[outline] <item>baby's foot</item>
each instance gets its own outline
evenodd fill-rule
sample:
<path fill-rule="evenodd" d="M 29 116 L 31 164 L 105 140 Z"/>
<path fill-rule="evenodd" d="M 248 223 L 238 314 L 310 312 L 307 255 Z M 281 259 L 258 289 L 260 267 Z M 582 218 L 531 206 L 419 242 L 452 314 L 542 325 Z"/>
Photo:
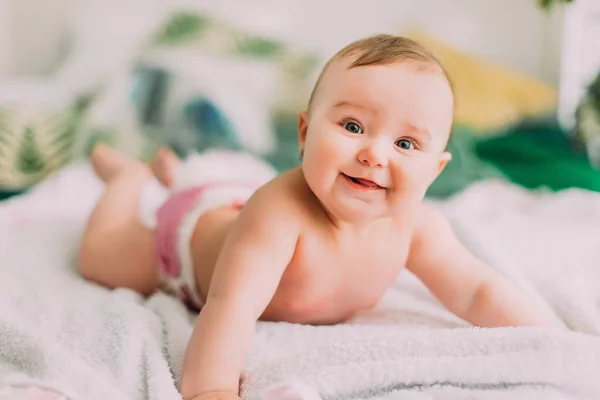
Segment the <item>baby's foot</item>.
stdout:
<path fill-rule="evenodd" d="M 90 161 L 97 176 L 106 183 L 118 176 L 125 173 L 135 175 L 141 175 L 145 177 L 150 176 L 151 172 L 148 166 L 140 162 L 128 158 L 116 151 L 102 144 L 98 144 L 93 149 L 90 155 Z"/>
<path fill-rule="evenodd" d="M 152 165 L 152 170 L 158 181 L 166 187 L 170 187 L 172 185 L 175 172 L 180 165 L 180 161 L 175 153 L 169 149 L 164 147 L 159 149 Z"/>

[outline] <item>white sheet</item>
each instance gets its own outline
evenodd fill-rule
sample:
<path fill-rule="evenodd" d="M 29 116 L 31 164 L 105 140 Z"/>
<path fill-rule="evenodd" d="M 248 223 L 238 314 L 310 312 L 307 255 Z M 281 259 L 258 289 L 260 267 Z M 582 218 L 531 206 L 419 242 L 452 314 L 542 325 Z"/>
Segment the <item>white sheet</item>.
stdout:
<path fill-rule="evenodd" d="M 246 398 L 256 399 L 260 390 L 271 384 L 294 377 L 315 387 L 325 399 L 420 399 L 599 398 L 600 342 L 596 336 L 600 331 L 600 195 L 576 190 L 555 194 L 533 194 L 502 183 L 485 182 L 438 206 L 448 215 L 460 236 L 471 248 L 526 287 L 557 314 L 574 332 L 552 332 L 536 329 L 474 329 L 445 311 L 414 277 L 405 272 L 376 309 L 361 314 L 348 324 L 331 327 L 314 327 L 284 324 L 260 323 L 247 365 L 243 387 Z M 79 279 L 73 258 L 86 217 L 102 189 L 87 166 L 73 166 L 38 186 L 31 194 L 0 204 L 0 394 L 12 388 L 41 386 L 55 390 L 72 399 L 177 399 L 176 384 L 193 319 L 178 302 L 160 293 L 146 300 L 128 290 L 108 290 Z"/>

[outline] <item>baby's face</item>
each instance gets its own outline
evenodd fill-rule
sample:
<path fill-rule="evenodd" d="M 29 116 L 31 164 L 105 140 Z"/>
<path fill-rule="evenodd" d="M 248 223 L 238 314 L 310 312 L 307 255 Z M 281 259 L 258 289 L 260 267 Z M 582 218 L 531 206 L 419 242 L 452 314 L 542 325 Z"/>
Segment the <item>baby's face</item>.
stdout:
<path fill-rule="evenodd" d="M 351 220 L 389 216 L 402 211 L 402 206 L 411 206 L 422 200 L 428 187 L 441 171 L 450 157 L 444 150 L 451 127 L 453 114 L 453 97 L 448 83 L 442 74 L 417 71 L 415 63 L 407 62 L 383 65 L 348 68 L 350 60 L 337 60 L 331 64 L 322 81 L 310 112 L 300 114 L 299 133 L 300 145 L 304 152 L 302 166 L 307 183 L 326 209 L 337 218 Z"/>

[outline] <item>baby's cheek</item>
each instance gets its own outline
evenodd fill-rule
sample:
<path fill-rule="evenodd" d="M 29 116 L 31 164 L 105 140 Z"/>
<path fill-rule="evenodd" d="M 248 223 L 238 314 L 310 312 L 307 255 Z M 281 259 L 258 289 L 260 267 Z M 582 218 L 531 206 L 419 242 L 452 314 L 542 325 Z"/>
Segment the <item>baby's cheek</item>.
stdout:
<path fill-rule="evenodd" d="M 343 158 L 347 150 L 343 150 L 346 146 L 340 140 L 336 140 L 335 137 L 327 132 L 321 132 L 320 136 L 316 138 L 310 145 L 312 154 L 315 161 L 324 167 L 329 163 L 333 163 Z"/>
<path fill-rule="evenodd" d="M 416 162 L 411 163 L 406 162 L 404 163 L 397 163 L 392 170 L 392 179 L 396 188 L 403 192 L 417 191 L 421 191 L 423 187 L 427 187 L 430 174 L 428 169 L 422 163 Z"/>
<path fill-rule="evenodd" d="M 337 165 L 347 157 L 347 153 L 343 151 L 343 150 L 338 144 L 332 143 L 328 143 L 327 145 L 320 148 L 321 154 L 321 158 L 327 163 L 331 165 L 329 166 Z"/>

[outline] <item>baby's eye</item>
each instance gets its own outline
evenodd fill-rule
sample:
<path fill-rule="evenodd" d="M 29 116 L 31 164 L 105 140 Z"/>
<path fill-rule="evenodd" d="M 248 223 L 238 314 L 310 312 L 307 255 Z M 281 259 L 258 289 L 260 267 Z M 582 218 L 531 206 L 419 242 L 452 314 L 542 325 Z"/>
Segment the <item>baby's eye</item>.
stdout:
<path fill-rule="evenodd" d="M 398 139 L 395 144 L 400 148 L 406 150 L 410 150 L 414 148 L 414 146 L 413 142 L 407 139 Z"/>
<path fill-rule="evenodd" d="M 347 121 L 342 125 L 346 130 L 352 133 L 359 134 L 363 133 L 362 130 L 362 128 L 356 123 L 351 121 Z"/>

